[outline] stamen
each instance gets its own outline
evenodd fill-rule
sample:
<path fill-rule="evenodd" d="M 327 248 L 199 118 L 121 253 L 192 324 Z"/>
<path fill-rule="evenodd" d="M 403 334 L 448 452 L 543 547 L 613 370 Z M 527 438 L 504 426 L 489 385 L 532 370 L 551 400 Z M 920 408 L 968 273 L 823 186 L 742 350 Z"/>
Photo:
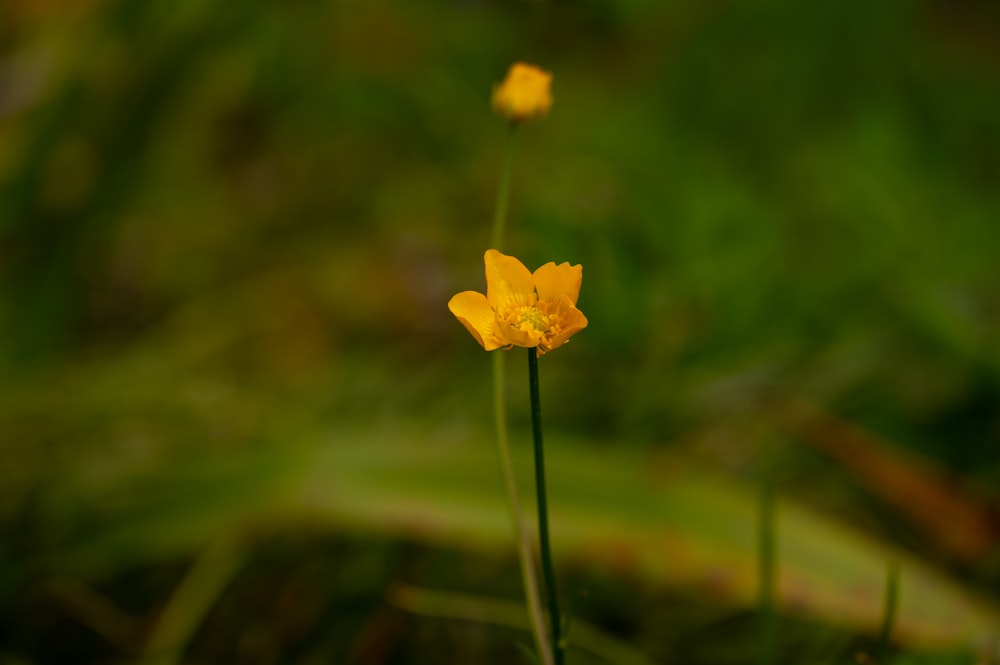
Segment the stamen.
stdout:
<path fill-rule="evenodd" d="M 527 326 L 535 331 L 544 332 L 548 330 L 551 324 L 548 316 L 544 315 L 537 307 L 530 306 L 519 309 L 517 320 L 519 328 L 523 329 Z"/>

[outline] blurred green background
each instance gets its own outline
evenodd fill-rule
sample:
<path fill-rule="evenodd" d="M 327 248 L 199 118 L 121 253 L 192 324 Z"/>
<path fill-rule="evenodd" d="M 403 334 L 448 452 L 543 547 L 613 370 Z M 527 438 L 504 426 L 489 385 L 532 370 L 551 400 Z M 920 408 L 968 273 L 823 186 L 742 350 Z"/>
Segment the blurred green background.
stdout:
<path fill-rule="evenodd" d="M 490 90 L 514 60 L 526 60 L 553 71 L 555 104 L 548 119 L 524 127 L 515 170 L 507 248 L 532 268 L 552 259 L 585 266 L 580 303 L 591 326 L 542 362 L 543 407 L 551 451 L 554 543 L 567 598 L 586 587 L 578 615 L 617 647 L 598 644 L 572 662 L 748 663 L 756 644 L 753 592 L 753 485 L 764 449 L 788 512 L 781 653 L 786 662 L 844 662 L 873 645 L 883 560 L 902 557 L 930 576 L 912 589 L 911 610 L 945 618 L 912 617 L 898 662 L 961 662 L 995 630 L 997 485 L 1000 480 L 1000 229 L 1000 8 L 987 1 L 704 2 L 295 1 L 238 3 L 8 0 L 0 5 L 0 654 L 3 663 L 127 662 L 356 663 L 524 662 L 514 643 L 528 637 L 443 601 L 445 619 L 401 601 L 401 583 L 517 602 L 521 593 L 492 449 L 489 359 L 445 308 L 451 294 L 484 287 L 482 268 L 506 131 L 489 107 Z M 523 354 L 512 352 L 510 404 L 517 454 L 529 462 Z"/>

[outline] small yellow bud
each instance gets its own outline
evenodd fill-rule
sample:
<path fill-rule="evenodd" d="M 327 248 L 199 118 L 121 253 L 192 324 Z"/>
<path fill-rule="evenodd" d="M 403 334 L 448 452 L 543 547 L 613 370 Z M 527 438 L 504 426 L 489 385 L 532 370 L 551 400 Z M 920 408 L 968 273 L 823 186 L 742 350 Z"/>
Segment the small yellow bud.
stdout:
<path fill-rule="evenodd" d="M 552 98 L 550 89 L 552 77 L 550 73 L 535 66 L 523 63 L 515 63 L 509 70 L 503 82 L 494 86 L 492 100 L 493 109 L 500 115 L 514 122 L 519 122 L 546 115 L 552 104 Z"/>

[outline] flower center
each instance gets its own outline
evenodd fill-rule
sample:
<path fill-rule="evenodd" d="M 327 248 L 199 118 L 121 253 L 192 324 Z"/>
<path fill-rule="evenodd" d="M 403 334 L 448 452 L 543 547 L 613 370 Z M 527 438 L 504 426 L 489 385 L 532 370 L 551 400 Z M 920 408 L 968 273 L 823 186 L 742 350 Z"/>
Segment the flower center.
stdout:
<path fill-rule="evenodd" d="M 546 332 L 551 326 L 551 322 L 549 317 L 544 314 L 536 306 L 525 306 L 517 308 L 512 319 L 516 327 L 522 330 L 527 330 L 531 329 L 540 332 Z"/>

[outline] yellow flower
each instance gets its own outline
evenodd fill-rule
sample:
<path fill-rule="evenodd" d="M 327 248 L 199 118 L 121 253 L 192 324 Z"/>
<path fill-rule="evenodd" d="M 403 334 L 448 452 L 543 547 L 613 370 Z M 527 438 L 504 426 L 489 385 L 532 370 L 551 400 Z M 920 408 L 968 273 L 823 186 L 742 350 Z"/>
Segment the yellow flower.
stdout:
<path fill-rule="evenodd" d="M 515 63 L 510 68 L 503 82 L 494 86 L 492 100 L 494 110 L 500 115 L 514 122 L 518 122 L 546 115 L 552 104 L 550 88 L 552 77 L 550 73 L 535 66 L 523 63 Z"/>
<path fill-rule="evenodd" d="M 576 306 L 582 279 L 582 266 L 549 262 L 532 273 L 517 259 L 490 248 L 484 255 L 487 290 L 486 295 L 471 290 L 454 295 L 447 306 L 486 351 L 490 351 L 500 348 L 509 349 L 515 346 L 538 349 L 537 354 L 541 355 L 562 345 L 574 334 L 587 326 L 588 320 Z"/>

